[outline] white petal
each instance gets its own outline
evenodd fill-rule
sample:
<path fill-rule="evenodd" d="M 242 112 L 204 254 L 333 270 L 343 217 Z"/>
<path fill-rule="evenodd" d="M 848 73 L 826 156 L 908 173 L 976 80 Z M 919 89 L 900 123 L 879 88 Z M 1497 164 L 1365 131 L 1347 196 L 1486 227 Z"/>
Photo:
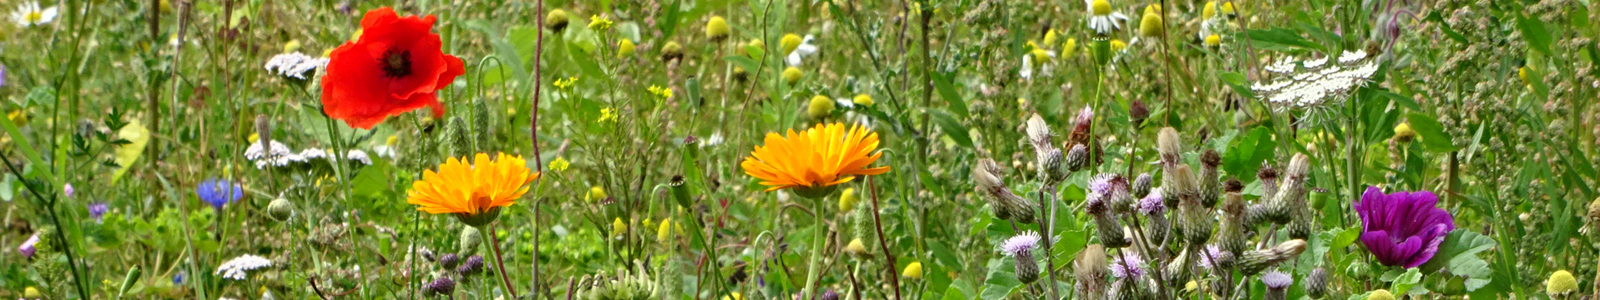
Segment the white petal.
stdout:
<path fill-rule="evenodd" d="M 803 43 L 797 47 L 795 52 L 804 55 L 810 55 L 818 51 L 818 47 L 814 45 L 808 44 Z"/>
<path fill-rule="evenodd" d="M 801 55 L 798 51 L 794 51 L 789 54 L 784 60 L 792 67 L 799 67 L 802 63 L 801 59 Z"/>

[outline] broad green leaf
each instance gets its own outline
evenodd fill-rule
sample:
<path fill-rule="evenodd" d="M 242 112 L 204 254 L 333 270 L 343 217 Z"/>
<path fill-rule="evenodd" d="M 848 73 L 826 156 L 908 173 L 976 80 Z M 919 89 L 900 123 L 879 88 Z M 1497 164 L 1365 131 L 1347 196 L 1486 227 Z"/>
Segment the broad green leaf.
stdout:
<path fill-rule="evenodd" d="M 1249 133 L 1236 137 L 1223 155 L 1223 166 L 1229 175 L 1240 177 L 1254 173 L 1265 160 L 1271 158 L 1277 143 L 1272 139 L 1272 130 L 1267 127 L 1257 127 Z"/>
<path fill-rule="evenodd" d="M 1434 271 L 1441 269 L 1453 275 L 1467 277 L 1465 284 L 1468 291 L 1472 291 L 1482 287 L 1488 283 L 1493 272 L 1485 261 L 1476 255 L 1495 246 L 1496 242 L 1491 238 L 1466 229 L 1457 229 L 1448 234 L 1439 246 L 1438 251 L 1428 262 L 1421 265 L 1419 269 Z"/>
<path fill-rule="evenodd" d="M 1420 140 L 1429 151 L 1439 153 L 1445 153 L 1454 151 L 1460 149 L 1454 145 L 1450 136 L 1444 132 L 1443 125 L 1437 121 L 1432 117 L 1417 113 L 1412 113 L 1407 116 L 1408 124 L 1419 135 Z"/>
<path fill-rule="evenodd" d="M 954 113 L 958 117 L 962 119 L 968 118 L 969 114 L 966 102 L 960 96 L 956 89 L 953 79 L 956 74 L 955 72 L 945 73 L 940 73 L 932 74 L 934 86 L 943 99 L 948 103 L 947 109 Z"/>
<path fill-rule="evenodd" d="M 961 146 L 969 148 L 973 147 L 973 143 L 968 132 L 968 128 L 955 118 L 942 111 L 935 110 L 930 112 L 935 121 L 943 130 L 943 132 Z"/>
<path fill-rule="evenodd" d="M 988 264 L 986 279 L 984 282 L 984 287 L 980 295 L 980 299 L 991 300 L 1005 299 L 1014 291 L 1023 285 L 1016 277 L 1013 271 L 1014 267 L 1010 259 L 992 259 Z"/>
<path fill-rule="evenodd" d="M 1522 16 L 1516 18 L 1518 28 L 1521 32 L 1524 39 L 1532 49 L 1549 55 L 1551 51 L 1550 47 L 1552 40 L 1550 33 L 1541 21 L 1535 18 L 1530 18 Z"/>
<path fill-rule="evenodd" d="M 1219 74 L 1218 73 L 1219 78 L 1237 93 L 1244 97 L 1252 99 L 1257 98 L 1249 87 L 1249 83 L 1246 77 L 1240 73 L 1228 72 L 1224 72 Z"/>
<path fill-rule="evenodd" d="M 1411 268 L 1394 278 L 1393 284 L 1391 292 L 1397 295 L 1401 295 L 1405 294 L 1414 286 L 1421 281 L 1422 276 L 1417 268 Z"/>

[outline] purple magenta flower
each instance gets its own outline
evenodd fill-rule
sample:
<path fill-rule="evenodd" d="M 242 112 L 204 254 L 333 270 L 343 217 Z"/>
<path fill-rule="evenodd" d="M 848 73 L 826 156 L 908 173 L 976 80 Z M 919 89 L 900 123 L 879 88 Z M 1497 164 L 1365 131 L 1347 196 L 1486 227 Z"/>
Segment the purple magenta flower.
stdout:
<path fill-rule="evenodd" d="M 1113 277 L 1118 278 L 1137 278 L 1141 277 L 1146 273 L 1143 267 L 1144 262 L 1140 256 L 1136 253 L 1128 252 L 1123 252 L 1116 255 L 1112 255 L 1113 259 L 1110 267 Z"/>
<path fill-rule="evenodd" d="M 1426 262 L 1434 256 L 1447 233 L 1455 229 L 1452 216 L 1446 211 L 1436 207 L 1437 196 L 1429 191 L 1384 193 L 1378 187 L 1369 187 L 1359 202 L 1354 205 L 1362 221 L 1362 234 L 1360 238 L 1363 245 L 1381 263 L 1389 266 L 1416 267 Z"/>
<path fill-rule="evenodd" d="M 109 210 L 109 204 L 102 202 L 96 202 L 88 205 L 88 210 L 90 217 L 94 219 L 98 222 L 102 221 L 104 216 Z"/>
<path fill-rule="evenodd" d="M 1165 213 L 1164 199 L 1162 195 L 1162 187 L 1158 187 L 1152 191 L 1142 199 L 1140 201 L 1138 205 L 1138 210 L 1142 213 L 1148 215 L 1153 215 Z"/>
<path fill-rule="evenodd" d="M 37 250 L 36 245 L 39 241 L 39 237 L 37 233 L 35 233 L 18 247 L 18 251 L 23 254 L 27 258 L 31 258 L 35 254 Z"/>
<path fill-rule="evenodd" d="M 186 273 L 183 271 L 179 271 L 174 275 L 172 280 L 173 284 L 178 285 L 180 285 L 184 283 L 184 281 Z"/>
<path fill-rule="evenodd" d="M 1037 232 L 1031 231 L 1026 231 L 1004 241 L 999 250 L 1005 255 L 1010 256 L 1015 256 L 1033 250 L 1042 238 Z"/>
<path fill-rule="evenodd" d="M 243 197 L 242 187 L 226 180 L 213 178 L 205 180 L 198 185 L 196 189 L 196 193 L 201 200 L 211 205 L 220 211 L 224 205 L 238 200 Z"/>

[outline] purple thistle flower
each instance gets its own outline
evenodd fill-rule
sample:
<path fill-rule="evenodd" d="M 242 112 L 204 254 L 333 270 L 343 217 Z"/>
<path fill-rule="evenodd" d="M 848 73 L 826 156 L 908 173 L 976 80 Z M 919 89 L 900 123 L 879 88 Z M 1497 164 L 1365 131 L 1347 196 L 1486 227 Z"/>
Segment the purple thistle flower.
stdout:
<path fill-rule="evenodd" d="M 1109 267 L 1114 278 L 1126 278 L 1130 277 L 1135 278 L 1141 277 L 1146 273 L 1143 268 L 1144 262 L 1140 256 L 1136 253 L 1128 252 L 1125 251 L 1117 255 L 1113 255 L 1113 260 Z"/>
<path fill-rule="evenodd" d="M 1013 256 L 1026 251 L 1030 251 L 1037 245 L 1041 238 L 1037 232 L 1031 231 L 1025 231 L 1004 241 L 1000 250 L 1004 255 Z"/>
<path fill-rule="evenodd" d="M 196 193 L 199 198 L 219 210 L 225 205 L 233 202 L 243 197 L 242 186 L 230 182 L 224 179 L 211 178 L 204 181 L 199 184 L 196 189 Z M 231 192 L 227 191 L 231 189 Z"/>
<path fill-rule="evenodd" d="M 109 210 L 109 204 L 102 202 L 98 202 L 94 203 L 90 203 L 88 207 L 89 216 L 99 222 L 103 221 L 103 217 Z"/>
<path fill-rule="evenodd" d="M 18 251 L 23 254 L 24 258 L 31 258 L 35 254 L 37 250 L 36 245 L 39 241 L 39 237 L 37 233 L 34 233 L 30 238 L 25 241 L 18 247 Z"/>
<path fill-rule="evenodd" d="M 1293 278 L 1283 272 L 1273 271 L 1262 275 L 1261 280 L 1265 286 L 1271 289 L 1283 289 L 1293 284 Z"/>
<path fill-rule="evenodd" d="M 1165 210 L 1164 199 L 1162 195 L 1162 188 L 1158 187 L 1153 190 L 1144 198 L 1140 200 L 1138 210 L 1142 213 L 1148 215 L 1154 215 L 1164 213 Z"/>
<path fill-rule="evenodd" d="M 1455 229 L 1452 216 L 1446 211 L 1436 207 L 1437 196 L 1429 191 L 1383 193 L 1378 187 L 1369 187 L 1359 202 L 1353 205 L 1362 220 L 1361 244 L 1381 263 L 1390 266 L 1416 267 L 1426 262 L 1436 254 L 1447 233 Z"/>
<path fill-rule="evenodd" d="M 1218 265 L 1217 261 L 1226 262 L 1233 254 L 1224 251 L 1215 245 L 1208 245 L 1203 249 L 1205 250 L 1198 255 L 1198 265 L 1206 269 L 1212 269 L 1213 267 Z"/>

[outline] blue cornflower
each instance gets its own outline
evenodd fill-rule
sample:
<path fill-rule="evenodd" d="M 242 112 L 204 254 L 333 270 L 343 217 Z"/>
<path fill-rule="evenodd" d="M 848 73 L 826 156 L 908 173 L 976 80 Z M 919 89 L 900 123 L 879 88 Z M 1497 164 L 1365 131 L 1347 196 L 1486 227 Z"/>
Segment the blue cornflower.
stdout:
<path fill-rule="evenodd" d="M 219 210 L 225 205 L 233 202 L 243 197 L 243 191 L 241 186 L 230 182 L 224 179 L 211 178 L 204 181 L 199 184 L 196 189 L 197 196 L 203 201 L 210 204 Z"/>
<path fill-rule="evenodd" d="M 182 271 L 180 271 L 174 275 L 172 280 L 174 285 L 182 285 L 184 282 L 186 272 Z"/>
<path fill-rule="evenodd" d="M 98 222 L 102 221 L 104 216 L 109 210 L 109 204 L 102 202 L 97 202 L 88 204 L 88 210 L 90 217 L 94 219 Z"/>

